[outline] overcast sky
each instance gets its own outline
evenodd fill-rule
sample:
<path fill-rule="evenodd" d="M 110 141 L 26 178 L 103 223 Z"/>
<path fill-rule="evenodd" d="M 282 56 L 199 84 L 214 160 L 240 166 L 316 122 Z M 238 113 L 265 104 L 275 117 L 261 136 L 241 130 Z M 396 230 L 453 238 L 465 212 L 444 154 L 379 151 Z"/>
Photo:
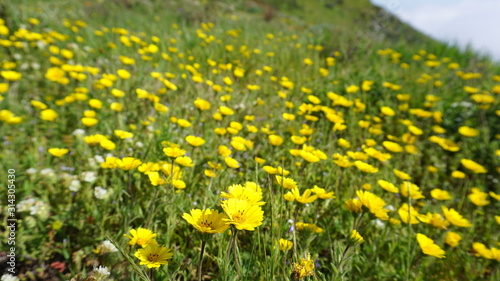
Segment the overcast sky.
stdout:
<path fill-rule="evenodd" d="M 476 50 L 488 53 L 496 60 L 500 62 L 500 0 L 370 0 L 374 3 L 387 9 L 398 16 L 403 20 L 424 33 L 442 41 L 455 42 L 461 46 L 465 46 L 469 42 Z"/>

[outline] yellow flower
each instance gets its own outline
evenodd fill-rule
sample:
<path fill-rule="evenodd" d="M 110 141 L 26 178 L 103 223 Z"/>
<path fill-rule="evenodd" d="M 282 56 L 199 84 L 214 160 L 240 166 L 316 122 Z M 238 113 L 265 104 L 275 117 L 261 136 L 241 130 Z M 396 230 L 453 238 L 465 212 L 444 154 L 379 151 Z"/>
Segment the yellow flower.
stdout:
<path fill-rule="evenodd" d="M 231 198 L 227 200 L 222 202 L 222 207 L 224 211 L 228 216 L 228 219 L 224 219 L 227 223 L 232 224 L 239 230 L 246 230 L 253 231 L 257 227 L 261 225 L 264 217 L 264 213 L 261 207 L 257 205 L 250 203 L 246 200 L 234 198 Z"/>
<path fill-rule="evenodd" d="M 461 159 L 461 164 L 466 168 L 470 170 L 475 173 L 487 173 L 487 170 L 481 165 L 477 163 L 472 160 L 468 159 Z"/>
<path fill-rule="evenodd" d="M 114 150 L 116 148 L 116 144 L 113 142 L 105 138 L 106 139 L 101 140 L 99 144 L 101 144 L 99 145 L 107 150 Z"/>
<path fill-rule="evenodd" d="M 120 130 L 114 130 L 114 134 L 120 138 L 121 139 L 125 139 L 132 138 L 134 135 L 131 133 L 126 131 Z"/>
<path fill-rule="evenodd" d="M 410 207 L 407 203 L 403 203 L 401 207 L 398 209 L 398 213 L 401 219 L 404 223 L 417 224 L 420 222 L 417 219 L 420 215 L 416 209 L 412 206 Z"/>
<path fill-rule="evenodd" d="M 293 246 L 293 242 L 291 241 L 280 238 L 279 243 L 280 250 L 285 251 L 289 251 Z"/>
<path fill-rule="evenodd" d="M 234 110 L 231 109 L 231 108 L 224 106 L 220 106 L 219 109 L 220 113 L 223 115 L 227 116 L 232 115 L 234 114 Z"/>
<path fill-rule="evenodd" d="M 194 227 L 199 231 L 203 233 L 223 233 L 229 226 L 225 220 L 228 219 L 227 215 L 220 213 L 216 210 L 208 209 L 203 210 L 197 209 L 191 209 L 190 214 L 184 213 L 182 217 L 190 224 Z"/>
<path fill-rule="evenodd" d="M 22 75 L 21 73 L 15 71 L 5 70 L 7 71 L 2 71 L 0 72 L 0 76 L 1 76 L 7 80 L 12 81 L 16 81 L 20 79 L 21 79 Z"/>
<path fill-rule="evenodd" d="M 445 258 L 445 251 L 440 248 L 439 246 L 434 243 L 434 241 L 423 234 L 417 233 L 417 239 L 418 243 L 424 254 L 437 257 L 440 258 Z"/>
<path fill-rule="evenodd" d="M 143 248 L 147 246 L 150 241 L 155 239 L 153 238 L 157 236 L 157 234 L 153 233 L 151 230 L 139 227 L 136 231 L 136 229 L 131 229 L 130 232 L 131 235 L 124 234 L 124 236 L 130 239 L 132 239 L 126 244 L 132 245 L 136 245 L 136 244 L 143 247 Z"/>
<path fill-rule="evenodd" d="M 271 144 L 271 145 L 276 146 L 280 146 L 283 142 L 284 141 L 283 138 L 277 135 L 269 135 L 268 137 Z"/>
<path fill-rule="evenodd" d="M 313 163 L 320 161 L 320 158 L 318 156 L 311 152 L 305 150 L 301 150 L 300 152 L 300 156 L 305 160 L 308 162 Z"/>
<path fill-rule="evenodd" d="M 447 232 L 446 236 L 445 241 L 449 246 L 454 247 L 458 246 L 459 243 L 462 238 L 458 233 L 450 231 L 451 232 Z"/>
<path fill-rule="evenodd" d="M 176 158 L 181 156 L 185 154 L 186 152 L 186 151 L 177 147 L 166 147 L 168 148 L 164 148 L 163 151 L 165 154 L 167 156 L 171 158 Z"/>
<path fill-rule="evenodd" d="M 43 110 L 47 108 L 47 105 L 41 102 L 34 100 L 33 100 L 30 102 L 32 106 L 38 109 Z"/>
<path fill-rule="evenodd" d="M 316 200 L 318 196 L 316 195 L 312 195 L 311 197 L 312 190 L 310 189 L 305 190 L 303 194 L 301 195 L 298 188 L 296 187 L 291 191 L 294 196 L 295 200 L 296 200 L 300 203 L 305 204 L 311 203 Z"/>
<path fill-rule="evenodd" d="M 382 113 L 383 114 L 387 116 L 393 116 L 395 115 L 395 111 L 392 108 L 385 106 L 381 107 L 380 109 Z"/>
<path fill-rule="evenodd" d="M 431 190 L 431 192 L 430 193 L 433 198 L 439 200 L 447 200 L 451 199 L 450 193 L 448 191 L 440 189 L 434 188 L 436 189 Z"/>
<path fill-rule="evenodd" d="M 118 69 L 117 72 L 118 76 L 122 79 L 129 79 L 131 76 L 130 72 L 129 72 L 126 70 L 122 69 Z"/>
<path fill-rule="evenodd" d="M 58 116 L 57 112 L 55 110 L 51 109 L 45 109 L 40 112 L 40 118 L 45 121 L 54 121 Z"/>
<path fill-rule="evenodd" d="M 148 173 L 147 174 L 150 181 L 153 186 L 163 185 L 167 183 L 164 179 L 160 177 L 159 173 L 155 171 L 152 171 Z"/>
<path fill-rule="evenodd" d="M 450 209 L 446 208 L 448 207 L 442 206 L 442 210 L 445 217 L 449 222 L 456 226 L 463 227 L 471 227 L 472 225 L 471 223 L 456 211 L 452 208 Z"/>
<path fill-rule="evenodd" d="M 228 167 L 235 169 L 239 168 L 241 165 L 237 160 L 231 157 L 226 157 L 225 156 L 224 161 Z"/>
<path fill-rule="evenodd" d="M 199 98 L 198 98 L 194 101 L 194 105 L 201 111 L 207 110 L 210 109 L 211 105 L 210 102 L 207 101 L 203 99 Z"/>
<path fill-rule="evenodd" d="M 378 185 L 382 187 L 385 190 L 394 193 L 398 193 L 399 191 L 399 189 L 391 183 L 384 180 L 378 180 Z"/>
<path fill-rule="evenodd" d="M 337 142 L 338 145 L 344 148 L 350 148 L 351 145 L 350 142 L 342 138 L 340 138 Z"/>
<path fill-rule="evenodd" d="M 348 199 L 350 200 L 346 201 L 345 205 L 344 205 L 349 211 L 357 213 L 361 213 L 363 205 L 359 199 Z"/>
<path fill-rule="evenodd" d="M 475 137 L 479 135 L 479 131 L 476 129 L 470 127 L 464 126 L 463 126 L 459 128 L 458 131 L 461 135 L 468 137 Z"/>
<path fill-rule="evenodd" d="M 372 193 L 367 191 L 358 190 L 356 193 L 362 205 L 366 207 L 370 212 L 378 218 L 383 220 L 387 220 L 388 219 L 388 215 L 386 214 L 390 211 L 384 208 L 386 204 L 385 203 L 383 199 Z"/>
<path fill-rule="evenodd" d="M 326 192 L 326 190 L 317 186 L 318 185 L 314 185 L 314 187 L 310 190 L 316 194 L 318 198 L 323 199 L 331 199 L 335 198 L 334 192 Z"/>
<path fill-rule="evenodd" d="M 354 162 L 354 165 L 360 170 L 367 173 L 374 173 L 378 172 L 378 168 L 375 167 L 367 163 L 358 160 Z"/>
<path fill-rule="evenodd" d="M 177 157 L 174 162 L 182 166 L 186 167 L 190 167 L 194 166 L 193 160 L 188 156 L 179 156 L 181 157 Z"/>
<path fill-rule="evenodd" d="M 354 230 L 352 230 L 351 234 L 348 240 L 349 240 L 350 244 L 355 245 L 357 245 L 363 243 L 364 239 L 363 238 L 355 228 Z"/>
<path fill-rule="evenodd" d="M 402 171 L 395 169 L 393 169 L 394 174 L 399 178 L 403 180 L 410 180 L 413 178 L 410 175 Z"/>
<path fill-rule="evenodd" d="M 313 223 L 309 224 L 310 223 L 297 222 L 296 225 L 297 230 L 300 231 L 304 230 L 309 231 L 316 233 L 322 233 L 324 230 Z"/>
<path fill-rule="evenodd" d="M 453 171 L 451 175 L 453 177 L 458 179 L 462 179 L 466 177 L 466 174 L 460 171 Z"/>
<path fill-rule="evenodd" d="M 286 189 L 292 189 L 298 187 L 298 185 L 296 181 L 294 179 L 290 178 L 283 177 L 279 175 L 276 175 L 276 180 L 279 185 Z"/>
<path fill-rule="evenodd" d="M 133 157 L 124 157 L 123 159 L 119 159 L 116 161 L 118 168 L 123 169 L 121 170 L 129 171 L 134 169 L 143 163 L 142 162 L 142 161 Z"/>
<path fill-rule="evenodd" d="M 396 153 L 401 152 L 403 151 L 403 147 L 397 143 L 389 141 L 384 141 L 382 144 L 386 149 L 392 152 Z"/>
<path fill-rule="evenodd" d="M 83 117 L 81 120 L 82 124 L 83 124 L 88 127 L 90 127 L 94 126 L 98 123 L 98 119 L 91 117 Z"/>
<path fill-rule="evenodd" d="M 191 122 L 187 121 L 189 120 L 182 119 L 178 119 L 177 122 L 177 124 L 181 127 L 185 128 L 190 127 L 192 126 Z"/>
<path fill-rule="evenodd" d="M 195 147 L 201 146 L 201 145 L 205 144 L 206 141 L 203 138 L 195 136 L 189 135 L 184 139 L 189 143 L 189 144 Z"/>
<path fill-rule="evenodd" d="M 261 201 L 263 197 L 262 192 L 248 185 L 233 184 L 228 187 L 228 193 L 224 192 L 221 192 L 220 197 L 225 199 L 229 199 L 233 198 L 245 200 L 252 205 L 263 205 L 266 203 Z"/>
<path fill-rule="evenodd" d="M 65 148 L 51 148 L 47 150 L 52 155 L 56 157 L 61 157 L 65 155 L 69 152 L 69 150 Z"/>
<path fill-rule="evenodd" d="M 412 199 L 420 199 L 425 198 L 420 190 L 420 188 L 416 185 L 408 181 L 404 181 L 400 186 L 400 192 L 404 197 L 408 197 L 409 194 Z"/>
<path fill-rule="evenodd" d="M 314 275 L 313 271 L 315 267 L 314 262 L 315 261 L 310 259 L 310 254 L 308 254 L 306 259 L 301 258 L 298 263 L 293 263 L 293 274 L 294 278 L 299 280 L 304 278 L 305 277 Z"/>
<path fill-rule="evenodd" d="M 172 250 L 168 248 L 163 246 L 159 246 L 155 240 L 149 244 L 148 244 L 146 248 L 137 250 L 134 255 L 136 257 L 140 260 L 140 265 L 145 265 L 149 268 L 157 268 L 163 265 L 168 265 L 168 260 L 172 258 L 173 254 L 172 255 Z"/>
<path fill-rule="evenodd" d="M 484 192 L 483 192 L 479 189 L 475 187 L 472 188 L 472 193 L 468 195 L 468 196 L 472 203 L 476 205 L 477 206 L 484 206 L 489 204 L 490 202 L 491 201 L 487 200 L 488 196 L 488 193 Z"/>

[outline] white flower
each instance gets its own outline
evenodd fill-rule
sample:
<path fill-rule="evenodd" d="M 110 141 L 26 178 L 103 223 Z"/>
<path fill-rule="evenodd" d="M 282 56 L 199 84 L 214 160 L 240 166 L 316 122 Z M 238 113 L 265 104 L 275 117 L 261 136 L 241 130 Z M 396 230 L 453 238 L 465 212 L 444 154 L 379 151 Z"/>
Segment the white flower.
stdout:
<path fill-rule="evenodd" d="M 9 274 L 5 274 L 1 276 L 0 280 L 3 281 L 18 281 L 19 279 L 19 278 L 13 275 Z"/>
<path fill-rule="evenodd" d="M 86 171 L 81 173 L 81 177 L 83 180 L 83 181 L 91 183 L 95 182 L 97 179 L 97 173 L 95 172 L 90 171 Z"/>
<path fill-rule="evenodd" d="M 55 177 L 55 174 L 53 169 L 49 168 L 45 168 L 45 169 L 40 170 L 40 174 L 43 176 L 48 177 Z"/>
<path fill-rule="evenodd" d="M 105 162 L 105 160 L 102 156 L 98 155 L 95 155 L 94 158 L 96 162 L 100 164 L 101 163 Z"/>
<path fill-rule="evenodd" d="M 73 131 L 72 135 L 77 136 L 81 136 L 85 134 L 85 130 L 81 129 L 77 129 Z"/>
<path fill-rule="evenodd" d="M 75 192 L 76 192 L 80 189 L 81 185 L 81 182 L 77 179 L 75 179 L 71 181 L 69 187 L 70 191 Z"/>
<path fill-rule="evenodd" d="M 30 175 L 34 175 L 37 171 L 38 170 L 34 168 L 30 168 L 26 170 L 26 173 Z"/>
<path fill-rule="evenodd" d="M 110 273 L 107 267 L 103 266 L 99 266 L 98 268 L 94 268 L 93 275 L 93 276 L 97 278 L 97 280 L 105 280 L 106 278 L 106 277 L 110 275 Z"/>
<path fill-rule="evenodd" d="M 140 148 L 144 147 L 144 144 L 142 142 L 138 141 L 138 143 L 137 141 L 135 145 Z"/>
<path fill-rule="evenodd" d="M 97 199 L 99 199 L 103 200 L 108 198 L 110 194 L 109 194 L 108 190 L 105 189 L 100 186 L 96 186 L 94 190 L 94 194 Z"/>
<path fill-rule="evenodd" d="M 109 253 L 118 252 L 118 249 L 108 240 L 106 240 L 100 245 L 101 253 Z"/>

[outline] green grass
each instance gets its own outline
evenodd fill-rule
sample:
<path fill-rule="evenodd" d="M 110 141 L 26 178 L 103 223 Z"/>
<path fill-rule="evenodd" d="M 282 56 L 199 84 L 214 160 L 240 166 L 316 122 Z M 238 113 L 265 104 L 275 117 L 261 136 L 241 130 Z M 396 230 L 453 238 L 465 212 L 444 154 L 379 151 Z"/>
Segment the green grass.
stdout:
<path fill-rule="evenodd" d="M 254 181 L 262 188 L 264 220 L 254 231 L 238 230 L 236 246 L 239 268 L 229 246 L 234 229 L 208 238 L 203 264 L 204 280 L 291 280 L 294 265 L 309 254 L 316 267 L 306 280 L 498 280 L 498 208 L 500 152 L 499 102 L 500 66 L 481 56 L 436 42 L 381 12 L 366 1 L 347 1 L 327 9 L 321 1 L 258 2 L 254 1 L 131 1 L 7 1 L 0 9 L 10 35 L 0 35 L 1 71 L 12 70 L 23 74 L 20 80 L 9 80 L 7 71 L 0 76 L 0 90 L 8 84 L 8 90 L 0 94 L 0 134 L 4 136 L 0 157 L 1 177 L 7 182 L 9 169 L 16 169 L 16 195 L 18 226 L 16 237 L 17 266 L 21 280 L 53 280 L 90 277 L 95 266 L 107 266 L 114 280 L 196 280 L 202 235 L 181 217 L 194 208 L 222 210 L 220 194 L 231 185 Z M 133 256 L 139 247 L 127 245 L 126 233 L 143 226 L 157 233 L 156 241 L 174 250 L 170 263 L 152 271 Z M 286 168 L 302 194 L 316 185 L 334 193 L 336 198 L 315 200 L 308 204 L 287 201 L 287 191 L 277 181 L 275 176 L 262 168 L 266 165 Z M 442 207 L 453 208 L 473 224 L 470 228 L 448 224 L 447 230 L 430 225 L 422 215 L 415 224 L 401 223 L 401 206 L 407 202 L 421 214 L 443 214 Z M 99 162 L 108 156 L 129 157 L 166 166 L 159 173 L 166 183 L 155 187 L 142 169 L 103 168 Z M 354 166 L 344 168 L 334 162 L 334 155 L 365 151 L 368 139 L 376 142 L 374 148 L 392 157 L 384 162 L 372 155 L 363 161 L 378 169 L 377 173 L 364 172 Z M 365 206 L 360 214 L 348 210 L 344 204 L 365 188 L 384 200 L 389 220 L 378 220 Z M 170 175 L 172 161 L 162 150 L 172 144 L 179 145 L 195 163 L 192 167 L 180 167 L 185 188 L 177 188 Z M 392 169 L 407 172 L 426 198 L 412 199 L 383 190 L 377 182 L 384 179 L 399 188 L 403 182 Z M 447 253 L 443 260 L 422 253 L 415 234 L 425 234 Z M 307 144 L 328 157 L 313 163 L 296 154 L 309 148 L 293 142 L 291 136 L 305 136 Z M 31 101 L 39 101 L 59 114 L 54 121 L 45 121 Z M 454 141 L 461 150 L 452 153 L 429 139 L 433 135 Z M 68 84 L 49 80 L 45 75 L 50 67 L 63 68 Z M 113 149 L 103 143 L 90 145 L 83 137 L 102 134 L 116 145 Z M 478 207 L 470 198 L 474 187 L 480 188 L 490 202 Z M 218 150 L 223 144 L 242 167 L 230 168 Z M 97 68 L 100 72 L 82 71 L 87 77 L 79 81 L 69 65 Z M 472 159 L 488 171 L 478 174 L 464 165 L 461 159 Z M 444 241 L 450 230 L 463 237 L 458 246 L 452 247 Z M 130 79 L 101 80 L 123 68 L 131 74 Z M 81 120 L 89 110 L 94 110 L 98 124 L 86 127 Z M 104 240 L 112 240 L 120 252 L 98 252 Z M 448 191 L 453 199 L 441 201 L 430 195 L 437 188 Z M 195 148 L 184 139 L 189 135 L 201 136 L 207 143 Z M 478 130 L 479 136 L 469 138 L 458 132 L 464 125 Z M 212 104 L 209 110 L 198 110 L 193 103 L 199 97 Z M 321 231 L 297 230 L 297 222 L 315 224 Z M 358 246 L 348 239 L 355 228 L 365 240 Z M 70 153 L 57 158 L 47 151 L 51 148 L 67 148 Z M 241 137 L 248 142 L 245 151 L 239 151 L 232 137 Z M 289 251 L 279 250 L 280 237 L 295 243 Z M 131 139 L 120 139 L 113 131 L 118 129 L 134 133 Z M 235 114 L 217 118 L 221 105 L 233 109 Z M 385 141 L 397 142 L 404 151 L 392 152 Z M 274 134 L 283 138 L 283 144 L 272 145 L 268 136 Z M 368 80 L 374 83 L 367 89 L 348 92 Z M 476 88 L 483 97 L 465 92 L 465 86 Z M 395 116 L 383 115 L 381 107 L 391 107 Z M 135 64 L 125 65 L 119 56 L 135 59 Z M 69 49 L 74 55 L 72 59 L 55 50 Z M 472 80 L 456 72 L 481 74 Z M 108 191 L 107 199 L 99 196 L 97 186 Z M 102 101 L 102 108 L 93 108 L 90 99 Z M 231 128 L 225 135 L 216 134 L 215 128 Z M 422 109 L 432 117 L 419 117 L 415 109 Z M 464 179 L 451 176 L 454 170 L 464 172 Z M 0 197 L 7 203 L 7 188 L 0 190 Z M 122 98 L 112 94 L 112 88 L 125 92 Z M 186 119 L 192 126 L 184 127 L 175 119 Z M 121 103 L 123 111 L 112 110 L 112 103 Z M 136 89 L 146 90 L 149 96 L 140 98 Z M 483 243 L 490 251 L 479 251 L 476 243 Z M 176 85 L 176 89 L 162 82 L 158 75 Z M 283 113 L 295 114 L 295 120 L 285 120 Z M 350 142 L 350 148 L 338 143 L 341 138 Z M 368 129 L 360 126 L 360 121 L 370 121 Z M 7 204 L 2 203 L 2 214 L 7 214 Z M 130 47 L 123 43 L 126 36 L 131 40 Z M 265 164 L 256 162 L 255 156 L 266 160 Z M 88 172 L 95 173 L 95 179 L 88 180 Z M 164 113 L 156 102 L 169 108 Z M 78 129 L 85 130 L 83 135 L 73 134 Z M 238 75 L 237 68 L 244 69 L 244 76 Z M 446 132 L 435 132 L 438 125 Z M 410 124 L 422 130 L 420 135 Z M 65 265 L 61 273 L 56 265 Z M 2 249 L 9 247 L 2 239 Z M 287 87 L 286 78 L 294 84 Z M 210 170 L 217 176 L 206 176 Z M 373 29 L 374 23 L 384 28 Z"/>

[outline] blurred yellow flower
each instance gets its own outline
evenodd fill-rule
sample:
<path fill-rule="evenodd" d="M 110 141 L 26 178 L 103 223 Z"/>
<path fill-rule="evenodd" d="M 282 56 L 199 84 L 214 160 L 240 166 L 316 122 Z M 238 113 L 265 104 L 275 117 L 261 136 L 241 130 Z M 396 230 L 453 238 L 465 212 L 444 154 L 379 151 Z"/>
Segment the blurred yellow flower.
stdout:
<path fill-rule="evenodd" d="M 65 148 L 51 148 L 47 150 L 52 155 L 56 157 L 61 157 L 65 155 L 69 152 L 69 150 Z"/>
<path fill-rule="evenodd" d="M 434 243 L 434 241 L 423 234 L 419 233 L 417 233 L 417 240 L 420 247 L 423 253 L 427 255 L 434 256 L 440 258 L 445 258 L 445 251 L 440 248 L 439 246 Z"/>

